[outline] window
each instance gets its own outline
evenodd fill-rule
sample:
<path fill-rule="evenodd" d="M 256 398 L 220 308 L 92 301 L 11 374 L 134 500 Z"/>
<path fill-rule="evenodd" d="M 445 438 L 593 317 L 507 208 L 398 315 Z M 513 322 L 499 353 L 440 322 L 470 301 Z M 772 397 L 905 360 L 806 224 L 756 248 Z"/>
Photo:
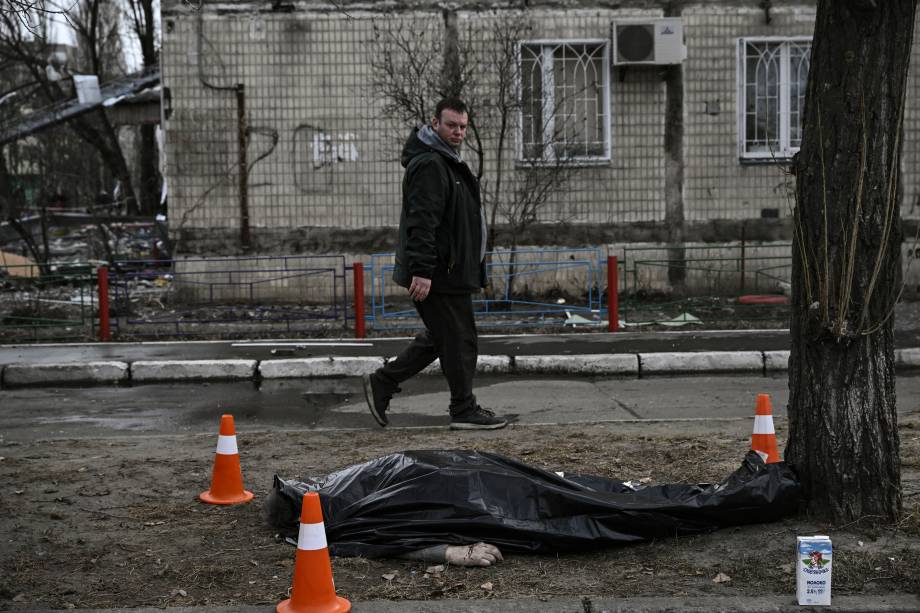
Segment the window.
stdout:
<path fill-rule="evenodd" d="M 811 42 L 809 38 L 789 38 L 783 39 L 768 38 L 764 39 L 739 39 L 739 145 L 741 157 L 747 159 L 789 159 L 801 146 L 804 101 L 810 57 Z"/>
<path fill-rule="evenodd" d="M 605 41 L 590 40 L 586 41 L 527 41 L 520 45 L 521 82 L 520 86 L 521 104 L 518 146 L 518 158 L 523 161 L 540 163 L 605 161 L 610 159 L 609 82 L 609 68 L 608 49 Z"/>

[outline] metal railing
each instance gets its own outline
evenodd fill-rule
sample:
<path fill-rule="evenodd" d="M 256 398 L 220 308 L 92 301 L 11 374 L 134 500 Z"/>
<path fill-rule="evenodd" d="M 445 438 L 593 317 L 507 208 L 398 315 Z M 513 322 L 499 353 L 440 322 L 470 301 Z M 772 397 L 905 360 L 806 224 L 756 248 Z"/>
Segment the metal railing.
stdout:
<path fill-rule="evenodd" d="M 95 333 L 96 296 L 92 266 L 84 263 L 59 263 L 52 265 L 2 265 L 0 269 L 4 274 L 2 282 L 2 309 L 0 313 L 0 342 L 12 343 L 21 342 L 42 342 L 80 340 L 93 337 Z"/>
<path fill-rule="evenodd" d="M 330 256 L 259 256 L 235 258 L 194 258 L 171 261 L 118 261 L 118 268 L 108 272 L 112 296 L 112 329 L 117 337 L 126 338 L 174 336 L 193 337 L 199 336 L 224 337 L 254 334 L 266 336 L 344 332 L 355 317 L 350 304 L 347 278 L 349 269 L 343 255 Z"/>
<path fill-rule="evenodd" d="M 381 333 L 422 327 L 406 291 L 392 281 L 394 254 L 373 254 L 367 267 L 358 262 L 348 265 L 345 256 L 267 256 L 117 261 L 97 278 L 96 265 L 84 263 L 0 267 L 3 287 L 0 309 L 0 339 L 4 342 L 34 342 L 58 340 L 176 338 L 216 338 L 364 334 L 364 328 Z M 623 249 L 615 275 L 609 275 L 605 248 L 496 250 L 487 255 L 488 290 L 473 297 L 477 324 L 484 329 L 540 327 L 560 330 L 568 327 L 605 329 L 609 317 L 611 330 L 621 327 L 688 325 L 726 327 L 788 322 L 788 304 L 741 304 L 737 297 L 743 292 L 779 293 L 778 288 L 787 289 L 791 266 L 789 257 L 769 254 L 784 247 L 773 244 L 762 250 L 732 245 L 696 247 L 640 247 Z M 668 283 L 672 274 L 694 289 L 677 299 Z M 610 282 L 619 285 L 614 316 L 608 314 L 607 287 Z M 368 315 L 362 314 L 367 289 Z"/>
<path fill-rule="evenodd" d="M 489 286 L 481 293 L 474 295 L 474 311 L 478 326 L 484 328 L 510 328 L 560 326 L 575 316 L 602 325 L 606 316 L 605 293 L 605 249 L 596 248 L 534 248 L 514 250 L 497 250 L 486 253 L 486 270 Z M 392 281 L 394 253 L 373 254 L 369 265 L 371 304 L 367 319 L 372 328 L 378 330 L 417 329 L 422 325 L 404 290 Z"/>

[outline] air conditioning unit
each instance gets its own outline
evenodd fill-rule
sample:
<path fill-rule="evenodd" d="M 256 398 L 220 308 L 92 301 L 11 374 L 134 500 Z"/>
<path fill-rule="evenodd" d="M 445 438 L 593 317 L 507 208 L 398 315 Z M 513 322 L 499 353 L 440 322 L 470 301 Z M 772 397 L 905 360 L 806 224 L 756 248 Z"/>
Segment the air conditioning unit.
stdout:
<path fill-rule="evenodd" d="M 684 61 L 687 55 L 683 32 L 682 20 L 678 18 L 659 18 L 657 19 L 633 19 L 617 20 L 612 23 L 613 59 L 615 65 L 653 65 L 678 64 Z"/>

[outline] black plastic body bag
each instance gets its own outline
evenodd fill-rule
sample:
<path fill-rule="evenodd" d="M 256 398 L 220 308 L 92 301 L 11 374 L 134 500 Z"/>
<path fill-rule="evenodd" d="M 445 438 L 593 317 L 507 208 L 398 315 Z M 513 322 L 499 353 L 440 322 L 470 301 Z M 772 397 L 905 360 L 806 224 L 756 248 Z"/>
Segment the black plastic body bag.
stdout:
<path fill-rule="evenodd" d="M 604 477 L 581 475 L 561 476 L 494 453 L 454 450 L 427 450 L 396 453 L 302 482 L 274 477 L 274 489 L 266 501 L 267 521 L 283 535 L 298 536 L 301 501 L 304 492 L 315 491 L 320 495 L 328 544 L 332 555 L 373 557 L 396 556 L 439 544 L 466 544 L 481 541 L 493 544 L 504 552 L 552 553 L 592 549 L 660 537 L 707 532 L 724 526 L 773 521 L 796 511 L 799 497 L 799 482 L 785 463 L 765 464 L 755 452 L 749 452 L 739 468 L 720 484 L 702 485 L 671 484 L 637 487 Z"/>

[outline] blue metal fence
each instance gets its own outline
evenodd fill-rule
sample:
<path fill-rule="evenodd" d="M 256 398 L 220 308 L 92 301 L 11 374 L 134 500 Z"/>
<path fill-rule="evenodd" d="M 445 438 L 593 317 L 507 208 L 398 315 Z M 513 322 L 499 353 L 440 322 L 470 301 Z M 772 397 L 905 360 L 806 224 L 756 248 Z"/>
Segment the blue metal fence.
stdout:
<path fill-rule="evenodd" d="M 508 328 L 561 326 L 576 316 L 588 321 L 604 322 L 606 315 L 606 256 L 603 247 L 588 248 L 533 248 L 513 250 L 501 249 L 486 253 L 486 270 L 490 285 L 484 292 L 474 295 L 474 308 L 478 326 L 482 328 Z M 371 255 L 369 274 L 371 278 L 371 308 L 366 320 L 376 330 L 417 329 L 422 325 L 404 290 L 392 281 L 394 253 L 380 253 Z"/>

